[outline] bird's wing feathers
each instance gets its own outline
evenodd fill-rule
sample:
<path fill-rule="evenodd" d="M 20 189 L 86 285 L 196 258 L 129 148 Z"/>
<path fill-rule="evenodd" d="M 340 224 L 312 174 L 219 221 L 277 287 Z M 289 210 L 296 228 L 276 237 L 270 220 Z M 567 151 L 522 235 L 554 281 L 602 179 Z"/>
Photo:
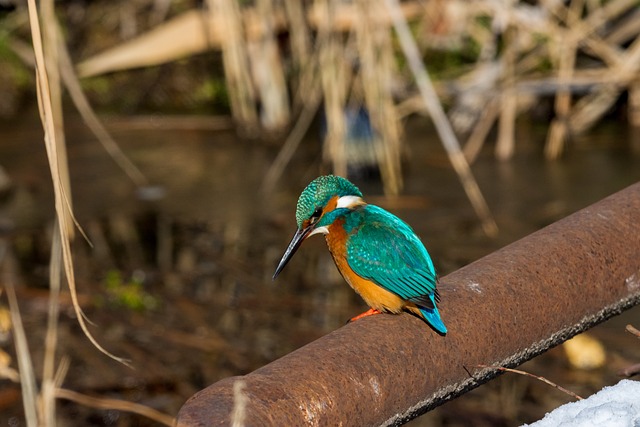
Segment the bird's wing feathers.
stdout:
<path fill-rule="evenodd" d="M 434 307 L 433 298 L 436 291 L 436 275 L 430 257 L 421 242 L 408 225 L 396 217 L 379 208 L 365 213 L 366 218 L 353 231 L 347 240 L 347 259 L 350 267 L 360 276 L 372 281 L 387 290 L 396 294 L 405 300 L 409 300 L 421 306 L 430 308 Z M 369 205 L 368 209 L 377 207 Z"/>

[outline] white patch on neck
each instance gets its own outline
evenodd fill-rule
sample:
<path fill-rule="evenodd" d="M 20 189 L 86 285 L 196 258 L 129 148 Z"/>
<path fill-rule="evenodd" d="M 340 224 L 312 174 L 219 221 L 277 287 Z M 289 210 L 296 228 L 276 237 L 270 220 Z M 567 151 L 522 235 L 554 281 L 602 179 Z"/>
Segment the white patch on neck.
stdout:
<path fill-rule="evenodd" d="M 327 226 L 324 226 L 316 228 L 307 236 L 307 238 L 315 234 L 328 234 L 329 232 Z"/>
<path fill-rule="evenodd" d="M 338 199 L 337 203 L 336 208 L 353 208 L 357 206 L 364 205 L 365 203 L 364 201 L 361 197 L 357 196 L 350 195 L 346 196 L 343 196 Z"/>

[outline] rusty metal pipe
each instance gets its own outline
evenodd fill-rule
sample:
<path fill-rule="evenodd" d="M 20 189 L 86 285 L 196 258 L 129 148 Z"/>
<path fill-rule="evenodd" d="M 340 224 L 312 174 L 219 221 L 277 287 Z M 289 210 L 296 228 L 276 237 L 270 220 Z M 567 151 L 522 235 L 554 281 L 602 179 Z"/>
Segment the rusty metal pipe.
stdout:
<path fill-rule="evenodd" d="M 441 312 L 450 332 L 442 339 L 411 315 L 384 315 L 372 316 L 347 325 L 245 376 L 224 379 L 197 393 L 184 404 L 178 416 L 178 426 L 229 425 L 234 417 L 248 426 L 323 425 L 396 425 L 415 417 L 497 376 L 494 370 L 475 371 L 472 379 L 464 369 L 480 364 L 513 367 L 640 302 L 640 182 L 442 278 L 440 288 L 442 297 Z"/>

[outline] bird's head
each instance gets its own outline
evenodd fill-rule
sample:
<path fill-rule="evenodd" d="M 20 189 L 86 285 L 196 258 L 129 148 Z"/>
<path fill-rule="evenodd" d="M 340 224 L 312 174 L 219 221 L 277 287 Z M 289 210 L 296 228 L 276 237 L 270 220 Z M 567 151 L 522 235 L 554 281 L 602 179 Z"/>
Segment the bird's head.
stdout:
<path fill-rule="evenodd" d="M 348 211 L 365 204 L 362 194 L 356 186 L 346 179 L 338 176 L 330 175 L 318 177 L 308 184 L 299 197 L 296 210 L 296 220 L 298 228 L 284 254 L 272 278 L 276 278 L 306 238 L 319 233 L 328 234 L 328 227 L 337 218 Z"/>

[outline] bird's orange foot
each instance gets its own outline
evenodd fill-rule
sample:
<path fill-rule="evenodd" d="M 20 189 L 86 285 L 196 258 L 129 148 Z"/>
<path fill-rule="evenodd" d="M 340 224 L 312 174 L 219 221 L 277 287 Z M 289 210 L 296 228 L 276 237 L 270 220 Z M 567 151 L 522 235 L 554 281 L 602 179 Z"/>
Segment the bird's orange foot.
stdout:
<path fill-rule="evenodd" d="M 370 309 L 350 319 L 348 323 L 353 322 L 362 318 L 365 317 L 377 314 L 381 314 L 381 312 L 380 311 L 376 309 L 370 308 Z"/>

